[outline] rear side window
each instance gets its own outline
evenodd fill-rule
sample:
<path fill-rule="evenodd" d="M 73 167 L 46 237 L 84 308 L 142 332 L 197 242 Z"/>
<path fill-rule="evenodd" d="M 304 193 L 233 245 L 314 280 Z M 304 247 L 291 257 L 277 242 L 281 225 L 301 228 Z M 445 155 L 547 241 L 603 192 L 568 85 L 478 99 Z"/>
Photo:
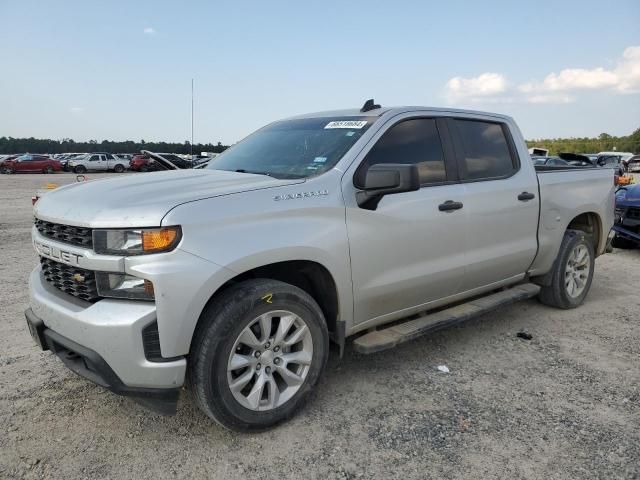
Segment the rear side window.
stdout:
<path fill-rule="evenodd" d="M 505 132 L 502 124 L 481 121 L 453 119 L 453 123 L 457 134 L 456 151 L 461 167 L 461 179 L 471 180 L 497 178 L 508 176 L 515 172 L 517 165 L 513 158 Z"/>
<path fill-rule="evenodd" d="M 359 184 L 363 184 L 366 172 L 370 166 L 381 163 L 404 164 L 417 164 L 421 184 L 437 183 L 446 181 L 446 175 L 444 155 L 435 120 L 419 118 L 403 121 L 393 126 L 387 131 L 383 135 L 368 153 L 356 175 Z"/>

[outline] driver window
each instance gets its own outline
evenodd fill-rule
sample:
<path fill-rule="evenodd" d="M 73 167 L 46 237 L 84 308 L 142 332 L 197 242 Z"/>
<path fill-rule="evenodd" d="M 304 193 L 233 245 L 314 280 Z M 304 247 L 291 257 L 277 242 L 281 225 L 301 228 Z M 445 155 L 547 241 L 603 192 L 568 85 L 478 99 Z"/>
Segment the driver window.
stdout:
<path fill-rule="evenodd" d="M 428 184 L 446 182 L 446 171 L 444 155 L 435 119 L 420 118 L 402 121 L 386 131 L 366 156 L 356 175 L 366 175 L 366 171 L 373 165 L 382 163 L 403 164 L 413 164 L 417 165 L 421 184 Z"/>
<path fill-rule="evenodd" d="M 89 161 L 97 161 L 99 160 L 99 156 L 98 155 L 94 155 L 90 157 Z"/>

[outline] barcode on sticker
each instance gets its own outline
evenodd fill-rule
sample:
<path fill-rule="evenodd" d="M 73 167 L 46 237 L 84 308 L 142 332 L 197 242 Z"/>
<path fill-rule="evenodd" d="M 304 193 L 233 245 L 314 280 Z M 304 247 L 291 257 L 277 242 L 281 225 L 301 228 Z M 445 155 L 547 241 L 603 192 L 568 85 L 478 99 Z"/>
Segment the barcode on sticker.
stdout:
<path fill-rule="evenodd" d="M 368 121 L 331 121 L 323 128 L 328 129 L 344 128 L 347 129 L 360 129 L 366 125 Z"/>

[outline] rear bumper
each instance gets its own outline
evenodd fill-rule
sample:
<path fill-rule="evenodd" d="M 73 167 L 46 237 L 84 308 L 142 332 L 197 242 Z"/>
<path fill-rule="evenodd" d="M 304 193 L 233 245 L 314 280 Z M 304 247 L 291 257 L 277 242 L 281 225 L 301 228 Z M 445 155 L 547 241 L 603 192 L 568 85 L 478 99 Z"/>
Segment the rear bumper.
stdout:
<path fill-rule="evenodd" d="M 75 342 L 46 327 L 43 321 L 30 308 L 25 311 L 25 315 L 30 332 L 37 344 L 44 350 L 49 350 L 56 354 L 71 371 L 117 394 L 131 397 L 146 407 L 165 415 L 175 414 L 181 388 L 156 388 L 134 387 L 125 385 L 120 378 L 103 358 L 98 353 Z"/>

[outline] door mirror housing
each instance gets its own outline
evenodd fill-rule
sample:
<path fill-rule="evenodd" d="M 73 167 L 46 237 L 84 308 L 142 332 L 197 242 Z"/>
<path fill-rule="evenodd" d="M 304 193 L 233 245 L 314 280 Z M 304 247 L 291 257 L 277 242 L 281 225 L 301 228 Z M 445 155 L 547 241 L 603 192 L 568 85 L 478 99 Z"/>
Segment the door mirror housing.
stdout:
<path fill-rule="evenodd" d="M 354 185 L 361 190 L 357 195 L 357 201 L 359 206 L 363 208 L 374 210 L 383 196 L 392 194 L 401 193 L 419 190 L 420 183 L 418 170 L 416 164 L 375 164 L 367 170 L 361 185 L 354 181 Z"/>

